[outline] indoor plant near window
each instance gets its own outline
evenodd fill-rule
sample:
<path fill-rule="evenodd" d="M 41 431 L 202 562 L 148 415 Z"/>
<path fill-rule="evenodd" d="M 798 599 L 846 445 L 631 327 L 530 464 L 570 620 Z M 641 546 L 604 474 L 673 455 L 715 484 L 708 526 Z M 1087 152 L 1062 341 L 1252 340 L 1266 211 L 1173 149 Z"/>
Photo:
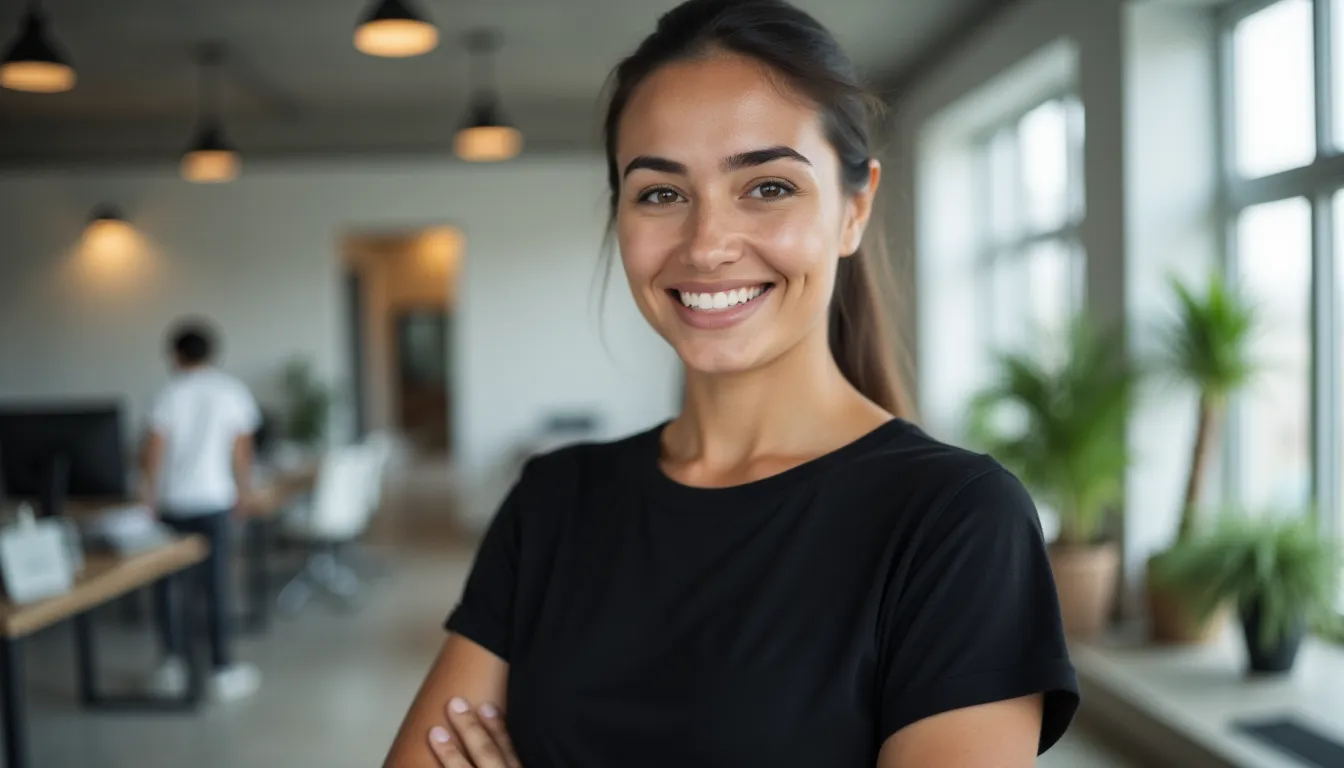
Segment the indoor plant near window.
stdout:
<path fill-rule="evenodd" d="M 1201 585 L 1190 594 L 1190 605 L 1199 617 L 1207 617 L 1229 601 L 1239 607 L 1250 672 L 1276 673 L 1290 671 L 1306 631 L 1338 632 L 1339 620 L 1334 600 L 1339 570 L 1339 548 L 1321 535 L 1314 515 L 1293 515 L 1267 515 L 1253 519 L 1238 516 L 1224 521 L 1215 531 L 1174 549 L 1164 559 L 1163 570 L 1184 583 Z"/>
<path fill-rule="evenodd" d="M 1213 274 L 1203 295 L 1197 295 L 1185 284 L 1174 278 L 1170 282 L 1177 301 L 1177 316 L 1164 328 L 1162 356 L 1156 367 L 1176 381 L 1192 386 L 1199 394 L 1197 424 L 1176 538 L 1169 549 L 1154 554 L 1148 561 L 1147 590 L 1151 635 L 1155 642 L 1176 643 L 1207 642 L 1224 624 L 1229 611 L 1215 611 L 1198 620 L 1185 597 L 1201 585 L 1189 581 L 1201 574 L 1187 571 L 1180 580 L 1162 567 L 1164 559 L 1196 540 L 1200 498 L 1210 460 L 1217 445 L 1229 398 L 1255 375 L 1256 366 L 1251 357 L 1251 341 L 1257 325 L 1257 313 L 1250 300 L 1227 286 L 1219 274 Z"/>
<path fill-rule="evenodd" d="M 1124 431 L 1137 378 L 1136 370 L 1123 358 L 1123 346 L 1113 334 L 1101 334 L 1082 317 L 1073 323 L 1062 360 L 1054 364 L 1023 352 L 999 355 L 1000 383 L 978 396 L 972 406 L 971 438 L 1020 477 L 1040 501 L 1058 514 L 1061 528 L 1049 551 L 1067 633 L 1080 637 L 1096 636 L 1104 629 L 1115 597 L 1119 559 L 1116 544 L 1106 538 L 1107 514 L 1119 506 L 1127 460 Z"/>

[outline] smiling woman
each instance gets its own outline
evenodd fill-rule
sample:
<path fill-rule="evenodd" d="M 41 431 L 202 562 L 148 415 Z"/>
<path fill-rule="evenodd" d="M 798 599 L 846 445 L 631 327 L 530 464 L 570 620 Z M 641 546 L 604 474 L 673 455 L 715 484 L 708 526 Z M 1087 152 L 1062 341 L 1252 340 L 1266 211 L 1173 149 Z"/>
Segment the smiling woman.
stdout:
<path fill-rule="evenodd" d="M 445 624 L 450 633 L 389 754 L 389 766 L 508 768 L 515 766 L 941 766 L 963 768 L 1028 766 L 1063 734 L 1079 701 L 1037 513 L 1020 483 L 992 460 L 936 442 L 913 425 L 896 380 L 870 250 L 862 247 L 882 175 L 869 143 L 874 107 L 833 38 L 813 18 L 778 0 L 690 0 L 662 17 L 655 32 L 618 66 L 605 126 L 611 217 L 629 287 L 644 318 L 681 357 L 687 381 L 682 411 L 674 420 L 619 442 L 575 446 L 532 460 L 490 526 L 462 596 Z"/>

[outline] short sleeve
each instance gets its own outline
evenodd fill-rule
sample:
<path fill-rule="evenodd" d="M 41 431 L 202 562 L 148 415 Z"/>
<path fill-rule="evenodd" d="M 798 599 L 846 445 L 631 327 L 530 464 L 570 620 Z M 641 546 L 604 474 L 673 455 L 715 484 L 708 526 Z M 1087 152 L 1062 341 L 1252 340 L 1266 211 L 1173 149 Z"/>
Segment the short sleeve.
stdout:
<path fill-rule="evenodd" d="M 509 661 L 513 624 L 513 612 L 518 579 L 521 548 L 520 502 L 522 480 L 513 488 L 494 516 L 478 549 L 460 600 L 445 622 L 445 629 L 474 641 L 505 661 Z"/>
<path fill-rule="evenodd" d="M 171 400 L 166 390 L 158 394 L 151 406 L 149 413 L 149 429 L 161 435 L 169 431 L 172 418 Z"/>
<path fill-rule="evenodd" d="M 261 415 L 257 402 L 245 385 L 239 383 L 236 390 L 235 406 L 236 420 L 236 435 L 248 435 L 256 432 L 261 425 Z"/>
<path fill-rule="evenodd" d="M 1079 704 L 1078 684 L 1068 654 L 1056 590 L 1035 506 L 1019 480 L 997 465 L 962 484 L 941 508 L 932 509 L 905 553 L 895 558 L 879 617 L 880 672 L 882 741 L 908 724 L 947 711 L 1043 692 L 1044 713 L 1038 751 L 1043 752 L 1063 736 Z"/>

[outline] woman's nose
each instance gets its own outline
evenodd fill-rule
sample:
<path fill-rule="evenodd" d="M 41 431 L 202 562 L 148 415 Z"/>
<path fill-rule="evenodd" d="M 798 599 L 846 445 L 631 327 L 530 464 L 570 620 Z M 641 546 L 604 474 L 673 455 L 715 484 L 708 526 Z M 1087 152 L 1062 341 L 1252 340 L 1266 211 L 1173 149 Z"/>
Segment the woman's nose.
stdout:
<path fill-rule="evenodd" d="M 741 257 L 741 237 L 734 224 L 733 212 L 714 202 L 698 202 L 694 207 L 694 214 L 687 219 L 687 226 L 692 228 L 683 259 L 685 263 L 699 271 L 711 272 L 726 264 L 734 262 Z"/>

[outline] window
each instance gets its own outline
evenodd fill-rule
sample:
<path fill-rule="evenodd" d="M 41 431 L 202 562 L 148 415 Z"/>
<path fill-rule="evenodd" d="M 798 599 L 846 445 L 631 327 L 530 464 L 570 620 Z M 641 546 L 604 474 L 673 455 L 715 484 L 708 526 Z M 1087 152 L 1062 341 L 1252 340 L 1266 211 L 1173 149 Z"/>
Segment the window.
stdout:
<path fill-rule="evenodd" d="M 1235 501 L 1250 509 L 1304 509 L 1315 503 L 1328 534 L 1344 534 L 1344 335 L 1344 130 L 1344 0 L 1240 0 L 1222 11 L 1223 116 L 1230 272 L 1259 308 L 1263 326 L 1254 343 L 1254 355 L 1263 367 L 1257 379 L 1237 399 L 1231 437 L 1235 465 L 1228 488 Z"/>
<path fill-rule="evenodd" d="M 1242 501 L 1252 508 L 1301 509 L 1311 498 L 1310 402 L 1311 348 L 1311 209 L 1305 198 L 1298 197 L 1248 207 L 1238 215 L 1236 261 L 1244 289 L 1259 308 L 1264 326 L 1253 342 L 1253 357 L 1266 366 L 1250 388 L 1242 409 Z"/>
<path fill-rule="evenodd" d="M 1237 169 L 1242 176 L 1254 178 L 1306 165 L 1314 158 L 1316 145 L 1315 129 L 1312 0 L 1279 0 L 1239 20 L 1233 30 L 1233 79 L 1235 111 L 1235 145 Z"/>
<path fill-rule="evenodd" d="M 1061 349 L 1068 321 L 1082 305 L 1083 255 L 1076 232 L 1083 214 L 1081 160 L 1083 126 L 1081 105 L 1071 97 L 1059 97 L 1041 103 L 990 130 L 980 146 L 985 195 L 980 216 L 983 308 L 981 324 L 994 350 L 1015 350 L 1030 345 L 1039 349 Z"/>

